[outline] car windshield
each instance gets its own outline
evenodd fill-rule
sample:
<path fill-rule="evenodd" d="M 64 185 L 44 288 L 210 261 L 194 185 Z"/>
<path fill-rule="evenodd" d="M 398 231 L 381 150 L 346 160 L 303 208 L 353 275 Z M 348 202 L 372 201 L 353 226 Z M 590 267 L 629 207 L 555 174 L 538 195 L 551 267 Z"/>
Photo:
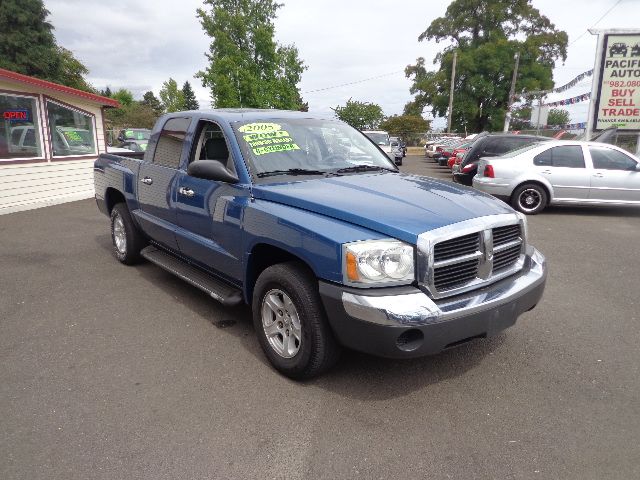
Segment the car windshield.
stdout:
<path fill-rule="evenodd" d="M 148 140 L 150 137 L 150 131 L 146 130 L 125 130 L 124 136 L 126 139 L 143 140 Z"/>
<path fill-rule="evenodd" d="M 329 173 L 357 172 L 382 169 L 396 171 L 389 158 L 367 139 L 362 133 L 342 122 L 331 120 L 303 119 L 271 119 L 258 122 L 234 122 L 232 126 L 243 153 L 249 164 L 252 174 L 260 177 L 275 174 L 315 175 Z"/>
<path fill-rule="evenodd" d="M 389 138 L 387 134 L 381 133 L 366 132 L 365 135 L 370 138 L 373 142 L 379 145 L 389 145 Z"/>

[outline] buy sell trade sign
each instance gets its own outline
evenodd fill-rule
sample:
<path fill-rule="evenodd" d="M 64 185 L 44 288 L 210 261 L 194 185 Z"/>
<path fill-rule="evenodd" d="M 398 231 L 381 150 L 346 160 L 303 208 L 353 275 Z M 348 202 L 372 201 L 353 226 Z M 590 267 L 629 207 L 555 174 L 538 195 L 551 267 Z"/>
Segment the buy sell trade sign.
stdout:
<path fill-rule="evenodd" d="M 598 102 L 595 117 L 595 129 L 599 130 L 614 126 L 626 130 L 640 130 L 640 35 L 607 34 L 603 43 L 604 49 L 602 58 Z"/>

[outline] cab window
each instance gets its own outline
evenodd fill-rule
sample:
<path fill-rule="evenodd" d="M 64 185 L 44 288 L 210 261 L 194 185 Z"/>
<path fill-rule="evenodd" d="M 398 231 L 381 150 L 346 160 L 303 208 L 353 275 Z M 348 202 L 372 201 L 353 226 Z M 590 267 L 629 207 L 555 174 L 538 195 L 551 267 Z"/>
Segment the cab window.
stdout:
<path fill-rule="evenodd" d="M 153 163 L 159 165 L 176 169 L 179 167 L 185 136 L 190 123 L 190 118 L 172 118 L 166 122 L 160 134 L 154 154 Z"/>
<path fill-rule="evenodd" d="M 216 160 L 222 163 L 226 167 L 228 171 L 236 173 L 230 154 L 227 141 L 221 128 L 217 123 L 209 121 L 201 121 L 196 130 L 196 141 L 190 159 L 190 163 L 195 160 Z"/>
<path fill-rule="evenodd" d="M 571 168 L 585 168 L 582 146 L 572 145 L 565 146 L 553 147 L 548 149 L 534 157 L 534 165 L 539 166 L 547 166 Z"/>

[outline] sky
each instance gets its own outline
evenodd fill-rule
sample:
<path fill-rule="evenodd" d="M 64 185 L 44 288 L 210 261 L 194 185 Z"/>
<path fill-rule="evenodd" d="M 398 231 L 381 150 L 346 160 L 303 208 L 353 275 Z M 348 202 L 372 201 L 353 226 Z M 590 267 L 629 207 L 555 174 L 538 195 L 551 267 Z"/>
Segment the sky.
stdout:
<path fill-rule="evenodd" d="M 333 106 L 344 105 L 349 98 L 380 104 L 386 115 L 401 114 L 404 106 L 411 98 L 409 91 L 411 83 L 404 75 L 404 68 L 422 55 L 430 66 L 433 58 L 446 44 L 429 41 L 418 42 L 418 37 L 436 17 L 444 16 L 449 0 L 325 0 L 313 2 L 306 0 L 280 0 L 283 5 L 276 20 L 276 39 L 283 44 L 295 44 L 308 69 L 303 74 L 300 89 L 312 112 L 328 113 Z M 134 2 L 122 0 L 44 0 L 58 43 L 68 49 L 90 69 L 89 80 L 96 88 L 129 88 L 139 100 L 148 89 L 157 95 L 163 82 L 172 77 L 180 84 L 190 81 L 202 108 L 210 108 L 210 94 L 193 75 L 206 67 L 210 40 L 205 34 L 196 16 L 196 9 L 203 6 L 202 0 L 146 0 Z M 586 32 L 588 28 L 637 28 L 640 15 L 640 0 L 533 0 L 533 5 L 570 36 L 567 62 L 558 62 L 554 71 L 555 86 L 560 86 L 593 67 L 597 37 Z M 570 90 L 548 96 L 547 101 L 557 101 L 591 91 L 591 79 L 587 78 Z M 572 122 L 586 121 L 588 101 L 568 107 Z M 433 126 L 442 126 L 444 119 L 438 119 Z M 328 88 L 352 82 L 356 83 L 335 88 Z M 432 118 L 426 110 L 425 118 Z"/>

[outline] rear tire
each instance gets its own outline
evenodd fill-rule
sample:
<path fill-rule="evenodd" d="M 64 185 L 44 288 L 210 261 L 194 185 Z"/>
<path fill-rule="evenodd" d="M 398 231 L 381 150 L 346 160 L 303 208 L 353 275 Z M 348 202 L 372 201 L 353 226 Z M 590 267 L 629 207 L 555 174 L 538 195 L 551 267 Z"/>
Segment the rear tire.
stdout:
<path fill-rule="evenodd" d="M 114 255 L 122 264 L 131 265 L 137 263 L 140 259 L 140 252 L 147 242 L 144 237 L 137 228 L 132 219 L 127 206 L 125 203 L 118 203 L 113 208 L 111 212 L 111 233 Z"/>
<path fill-rule="evenodd" d="M 269 267 L 262 272 L 255 285 L 252 302 L 253 323 L 261 346 L 272 366 L 286 376 L 298 380 L 311 378 L 322 374 L 335 364 L 339 357 L 340 349 L 328 324 L 318 291 L 317 281 L 304 266 L 296 262 L 287 262 Z"/>
<path fill-rule="evenodd" d="M 548 202 L 548 194 L 543 186 L 531 183 L 522 185 L 515 190 L 511 198 L 511 204 L 513 208 L 523 213 L 530 215 L 534 215 L 540 213 L 546 206 Z"/>

